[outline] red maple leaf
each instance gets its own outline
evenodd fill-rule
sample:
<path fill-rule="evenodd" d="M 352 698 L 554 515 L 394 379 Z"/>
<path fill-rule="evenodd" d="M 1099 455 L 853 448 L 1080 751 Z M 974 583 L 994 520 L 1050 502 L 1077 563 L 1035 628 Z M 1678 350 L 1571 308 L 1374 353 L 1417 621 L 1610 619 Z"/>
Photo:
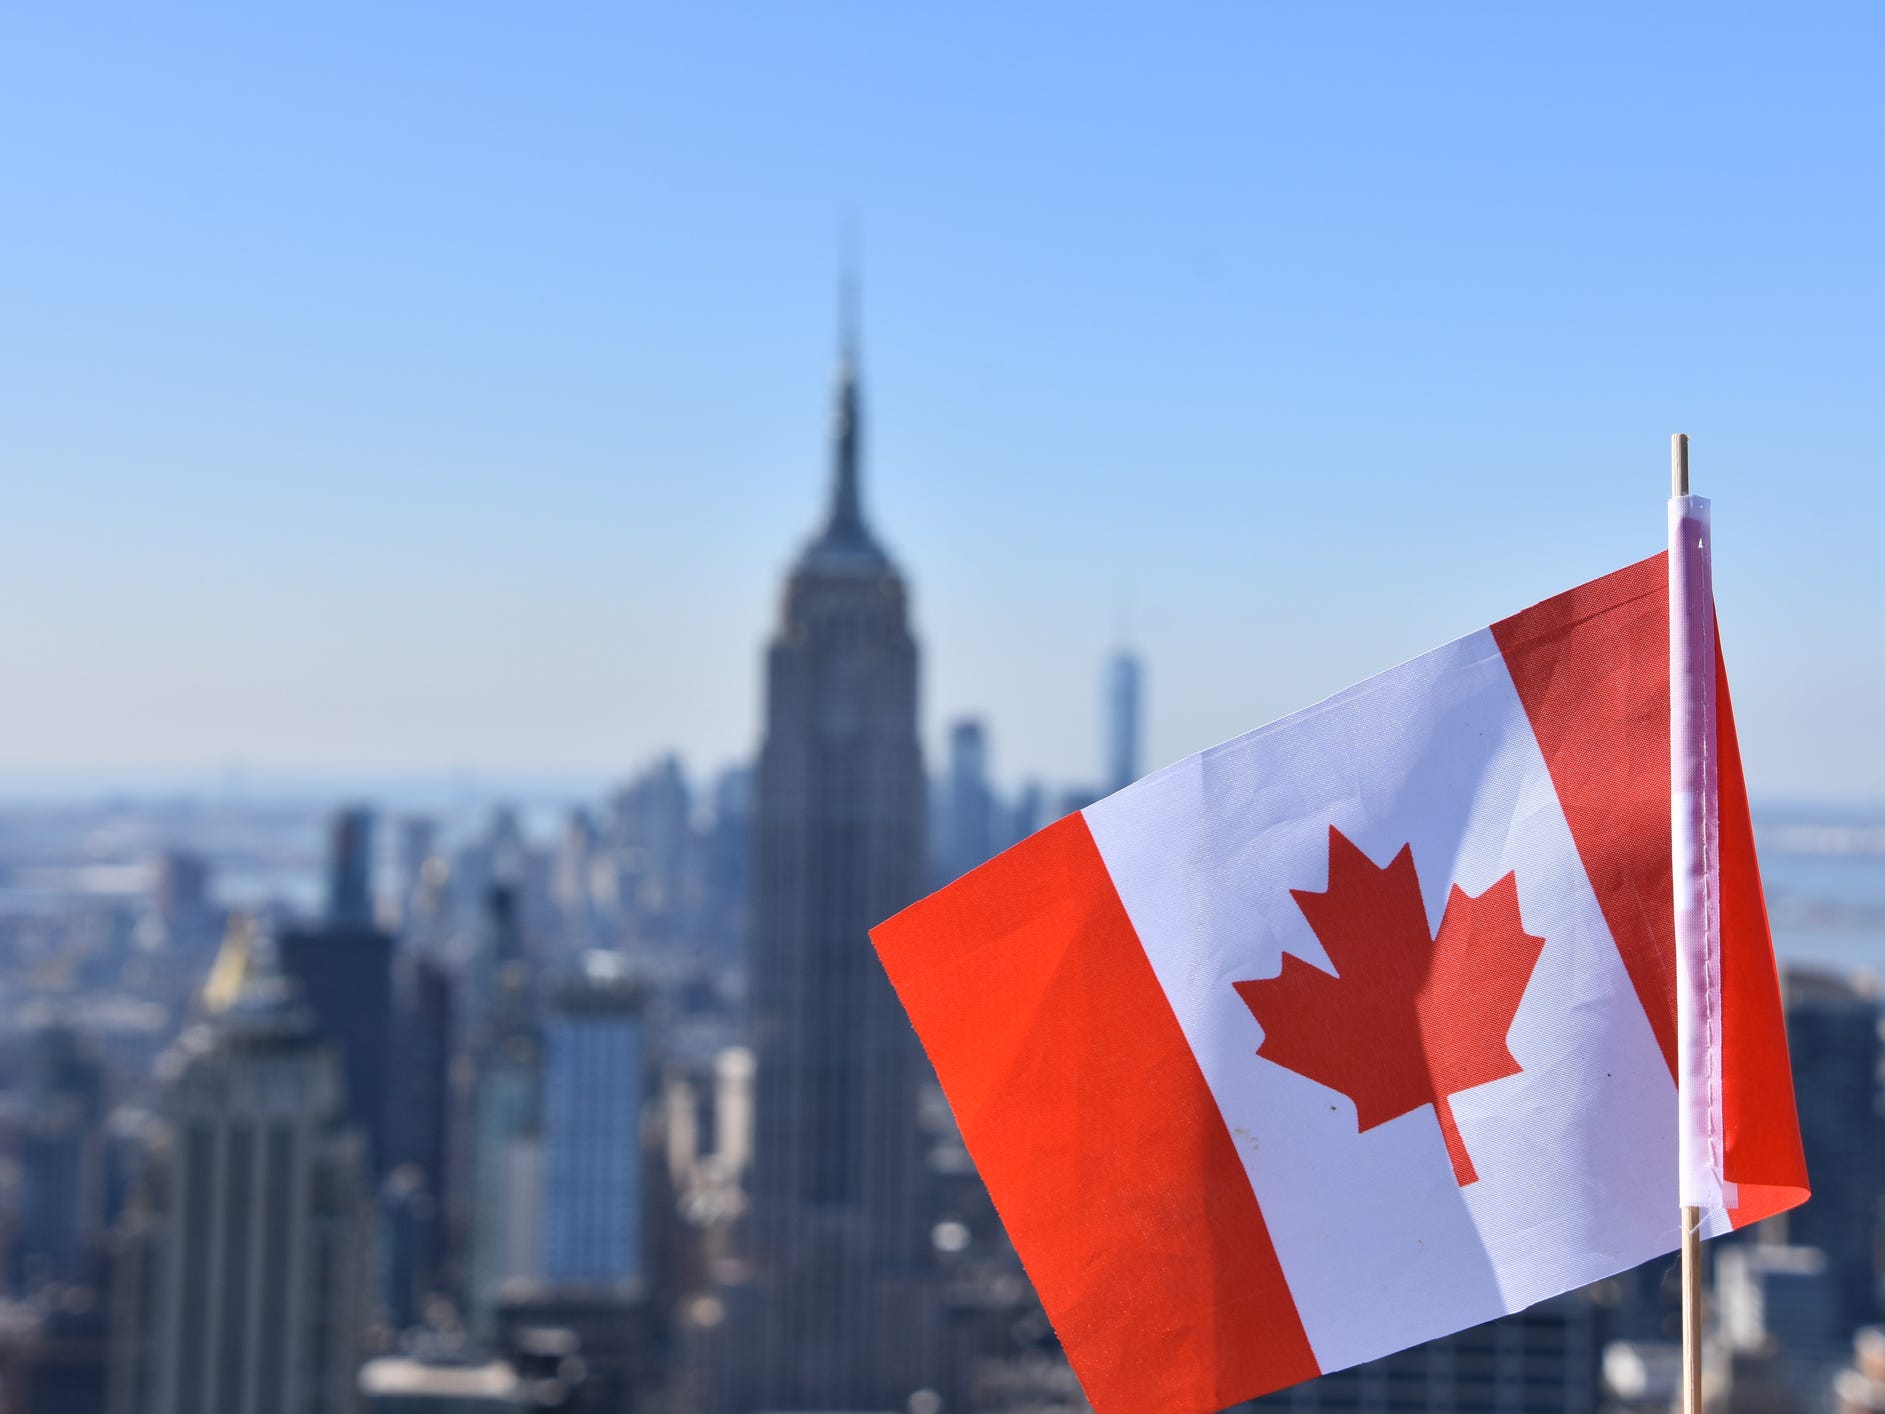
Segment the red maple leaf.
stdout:
<path fill-rule="evenodd" d="M 1430 935 L 1410 844 L 1382 869 L 1332 826 L 1328 888 L 1323 892 L 1290 890 L 1335 968 L 1333 974 L 1286 953 L 1278 976 L 1233 984 L 1265 1031 L 1258 1055 L 1350 1097 L 1362 1132 L 1428 1104 L 1434 1107 L 1460 1186 L 1478 1178 L 1450 1110 L 1450 1095 L 1522 1071 L 1505 1041 L 1545 941 L 1524 931 L 1512 872 L 1475 898 L 1452 886 L 1437 938 Z"/>

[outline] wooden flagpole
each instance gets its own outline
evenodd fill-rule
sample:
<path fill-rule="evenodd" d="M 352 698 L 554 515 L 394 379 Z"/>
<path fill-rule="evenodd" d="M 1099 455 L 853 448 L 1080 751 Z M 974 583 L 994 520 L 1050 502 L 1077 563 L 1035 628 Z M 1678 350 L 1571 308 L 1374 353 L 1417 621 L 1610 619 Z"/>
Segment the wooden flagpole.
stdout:
<path fill-rule="evenodd" d="M 1697 1206 L 1684 1206 L 1680 1209 L 1682 1234 L 1681 1257 L 1682 1312 L 1682 1414 L 1702 1414 L 1702 1293 L 1700 1267 L 1700 1233 L 1702 1210 Z"/>
<path fill-rule="evenodd" d="M 1682 1353 L 1681 1414 L 1702 1414 L 1702 1295 L 1700 1265 L 1700 1231 L 1702 1212 L 1697 1205 L 1680 1206 L 1681 1256 Z M 1672 496 L 1678 498 L 1690 495 L 1689 442 L 1688 435 L 1677 433 L 1671 438 L 1671 468 Z"/>

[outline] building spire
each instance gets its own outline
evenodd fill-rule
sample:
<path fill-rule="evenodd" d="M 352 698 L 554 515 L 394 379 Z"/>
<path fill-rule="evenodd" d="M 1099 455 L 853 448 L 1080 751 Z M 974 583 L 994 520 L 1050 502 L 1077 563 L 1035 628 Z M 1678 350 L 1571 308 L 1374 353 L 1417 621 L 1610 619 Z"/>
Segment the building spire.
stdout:
<path fill-rule="evenodd" d="M 852 545 L 869 543 L 869 536 L 864 523 L 861 504 L 861 403 L 859 361 L 858 279 L 855 264 L 848 251 L 840 275 L 839 302 L 840 341 L 833 440 L 833 477 L 830 513 L 823 537 L 827 543 Z"/>
<path fill-rule="evenodd" d="M 839 275 L 839 313 L 841 366 L 855 371 L 858 363 L 860 325 L 861 279 L 851 239 L 847 238 Z"/>

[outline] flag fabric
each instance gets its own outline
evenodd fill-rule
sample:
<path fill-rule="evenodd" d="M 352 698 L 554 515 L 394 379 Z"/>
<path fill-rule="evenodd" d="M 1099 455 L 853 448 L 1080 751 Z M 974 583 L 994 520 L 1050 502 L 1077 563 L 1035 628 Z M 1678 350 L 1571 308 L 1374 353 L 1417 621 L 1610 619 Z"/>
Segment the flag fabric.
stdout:
<path fill-rule="evenodd" d="M 1258 730 L 1168 767 L 1055 824 L 874 930 L 873 941 L 943 1085 L 966 1143 L 1090 1400 L 1101 1414 L 1208 1411 L 1479 1323 L 1666 1253 L 1678 1246 L 1678 1043 L 1669 562 L 1660 555 L 1565 593 Z M 1714 911 L 1717 1011 L 1707 1102 L 1723 1180 L 1703 1230 L 1713 1236 L 1799 1204 L 1807 1195 L 1776 978 L 1734 728 L 1709 608 L 1715 841 L 1702 867 Z"/>

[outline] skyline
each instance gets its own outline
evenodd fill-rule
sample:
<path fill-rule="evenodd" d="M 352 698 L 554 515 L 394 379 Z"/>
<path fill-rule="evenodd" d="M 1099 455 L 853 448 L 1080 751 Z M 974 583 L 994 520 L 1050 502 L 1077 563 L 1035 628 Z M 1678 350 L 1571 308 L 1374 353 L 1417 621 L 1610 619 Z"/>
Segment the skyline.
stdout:
<path fill-rule="evenodd" d="M 1864 246 L 1885 199 L 1849 176 L 1870 161 L 1881 101 L 1864 74 L 1885 18 L 1854 5 L 1797 17 L 1599 8 L 1575 16 L 1201 11 L 1173 24 L 1133 17 L 738 15 L 749 42 L 725 46 L 713 16 L 334 10 L 314 19 L 40 16 L 0 20 L 0 119 L 36 137 L 0 160 L 15 259 L 0 267 L 0 461 L 11 503 L 0 628 L 0 782 L 38 772 L 620 773 L 671 747 L 703 772 L 754 752 L 761 660 L 781 578 L 824 504 L 838 230 L 863 228 L 866 514 L 912 584 L 928 767 L 957 716 L 988 721 L 997 780 L 1098 776 L 1101 675 L 1123 599 L 1147 670 L 1147 769 L 1234 735 L 1660 547 L 1668 433 L 1693 434 L 1697 491 L 1715 497 L 1723 626 L 1752 788 L 1763 796 L 1885 797 L 1885 753 L 1868 743 L 1885 676 L 1871 617 L 1885 597 L 1876 403 L 1885 284 Z"/>

